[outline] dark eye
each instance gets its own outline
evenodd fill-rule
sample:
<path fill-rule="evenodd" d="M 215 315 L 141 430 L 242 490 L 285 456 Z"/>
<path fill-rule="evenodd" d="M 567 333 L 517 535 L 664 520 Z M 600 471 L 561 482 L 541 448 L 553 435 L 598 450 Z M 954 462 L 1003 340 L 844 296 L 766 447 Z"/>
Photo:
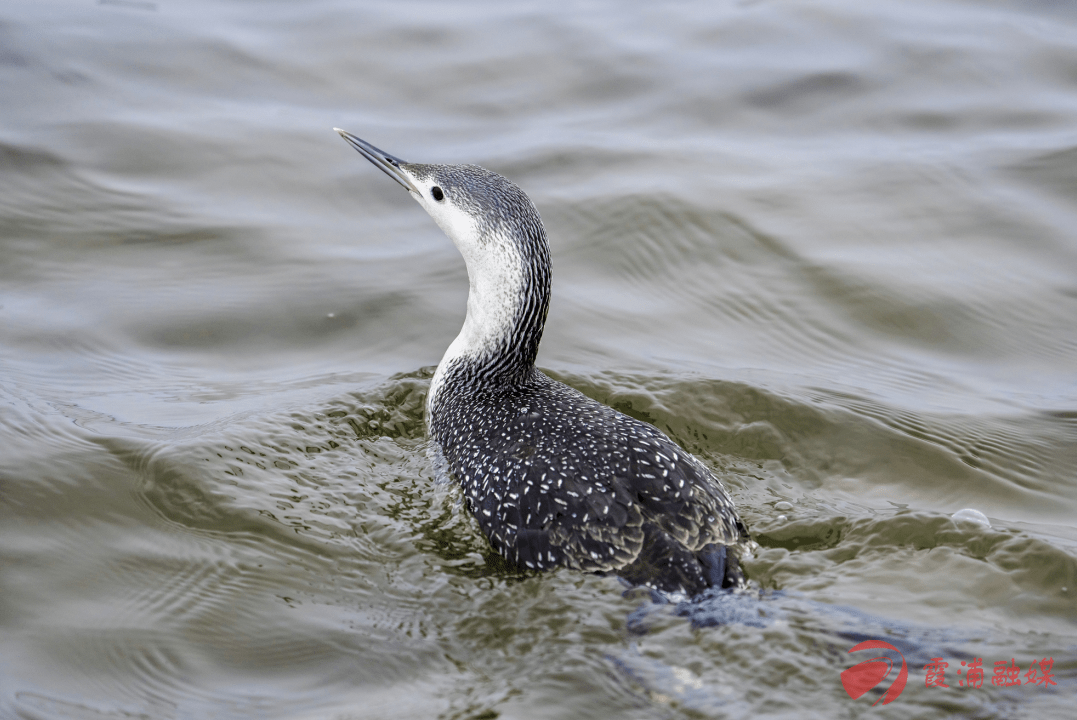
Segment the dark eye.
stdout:
<path fill-rule="evenodd" d="M 432 196 L 436 201 L 441 202 L 444 198 L 444 194 L 440 187 L 434 186 L 431 191 Z"/>

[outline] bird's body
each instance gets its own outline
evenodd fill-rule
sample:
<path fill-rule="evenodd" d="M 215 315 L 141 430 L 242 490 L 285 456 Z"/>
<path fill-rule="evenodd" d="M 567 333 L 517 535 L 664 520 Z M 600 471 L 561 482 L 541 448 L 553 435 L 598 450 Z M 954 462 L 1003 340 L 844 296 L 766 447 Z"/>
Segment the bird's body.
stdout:
<path fill-rule="evenodd" d="M 523 568 L 541 570 L 561 566 L 595 572 L 614 572 L 632 583 L 693 595 L 710 586 L 727 587 L 743 582 L 736 554 L 749 537 L 721 483 L 700 463 L 654 427 L 620 413 L 547 376 L 534 367 L 549 303 L 550 267 L 548 243 L 538 212 L 524 193 L 507 179 L 477 166 L 408 164 L 338 129 L 357 150 L 410 191 L 454 242 L 466 261 L 471 286 L 465 323 L 436 370 L 426 404 L 431 434 L 440 447 L 451 475 L 461 484 L 467 504 L 491 544 L 504 558 Z"/>

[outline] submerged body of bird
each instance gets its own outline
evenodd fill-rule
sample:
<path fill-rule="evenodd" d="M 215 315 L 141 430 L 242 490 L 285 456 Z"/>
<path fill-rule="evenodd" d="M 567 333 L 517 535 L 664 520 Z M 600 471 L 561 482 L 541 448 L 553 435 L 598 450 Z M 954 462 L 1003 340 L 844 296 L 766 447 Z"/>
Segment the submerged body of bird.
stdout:
<path fill-rule="evenodd" d="M 427 399 L 427 423 L 454 479 L 462 486 L 466 503 L 495 550 L 518 567 L 540 570 L 562 565 L 589 572 L 615 573 L 633 583 L 692 596 L 709 587 L 733 587 L 744 582 L 737 555 L 751 542 L 723 485 L 701 463 L 653 426 L 620 413 L 541 373 L 534 366 L 550 299 L 550 259 L 547 238 L 537 210 L 523 191 L 503 177 L 475 165 L 430 165 L 405 162 L 342 130 L 337 131 L 359 152 L 409 191 L 453 241 L 466 262 L 470 285 L 465 324 L 437 367 Z"/>

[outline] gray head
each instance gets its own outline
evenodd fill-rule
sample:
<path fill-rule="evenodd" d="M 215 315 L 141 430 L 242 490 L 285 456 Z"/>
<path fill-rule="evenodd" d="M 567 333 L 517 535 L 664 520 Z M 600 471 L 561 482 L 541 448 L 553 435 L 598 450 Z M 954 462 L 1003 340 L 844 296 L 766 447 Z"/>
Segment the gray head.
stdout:
<path fill-rule="evenodd" d="M 546 245 L 545 235 L 537 209 L 521 189 L 503 176 L 476 165 L 448 165 L 409 163 L 387 153 L 343 130 L 335 129 L 342 137 L 372 163 L 406 189 L 445 232 L 464 256 L 471 271 L 473 258 L 485 248 L 486 252 L 509 249 L 488 247 L 499 239 L 511 240 L 519 253 L 530 255 L 535 252 L 534 244 Z"/>

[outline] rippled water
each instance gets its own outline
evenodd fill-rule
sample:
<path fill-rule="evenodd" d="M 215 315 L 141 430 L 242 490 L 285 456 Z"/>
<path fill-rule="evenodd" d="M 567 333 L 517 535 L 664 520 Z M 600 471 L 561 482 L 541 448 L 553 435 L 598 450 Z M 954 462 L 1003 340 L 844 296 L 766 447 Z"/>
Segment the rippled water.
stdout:
<path fill-rule="evenodd" d="M 0 11 L 0 718 L 763 717 L 1066 717 L 1077 681 L 1077 12 L 1055 2 L 782 2 L 515 4 L 461 3 L 9 2 Z M 421 411 L 430 374 L 463 318 L 467 281 L 462 261 L 429 217 L 330 130 L 337 125 L 413 162 L 476 162 L 516 180 L 539 206 L 551 235 L 555 290 L 539 366 L 590 395 L 658 425 L 723 477 L 760 547 L 745 565 L 756 591 L 707 606 L 658 606 L 614 580 L 570 572 L 522 576 L 498 562 L 430 461 Z M 909 685 L 893 703 L 869 707 L 887 685 L 854 701 L 840 674 L 867 655 L 847 652 L 865 638 L 892 642 L 909 662 Z M 993 686 L 993 663 L 1012 659 L 1022 668 L 1052 657 L 1055 685 Z M 984 687 L 959 687 L 961 662 L 983 658 Z M 947 689 L 924 684 L 932 657 L 948 660 Z M 990 526 L 950 518 L 966 507 L 986 514 Z"/>

